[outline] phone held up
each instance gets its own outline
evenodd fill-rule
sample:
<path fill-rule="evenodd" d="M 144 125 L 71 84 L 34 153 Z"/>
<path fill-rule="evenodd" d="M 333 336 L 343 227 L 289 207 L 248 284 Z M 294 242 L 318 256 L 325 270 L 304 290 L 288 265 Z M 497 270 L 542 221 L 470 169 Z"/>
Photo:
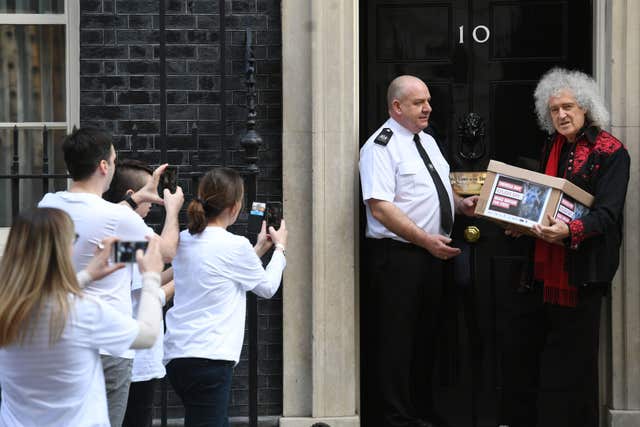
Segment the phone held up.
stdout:
<path fill-rule="evenodd" d="M 117 241 L 114 245 L 114 254 L 113 258 L 115 263 L 136 263 L 136 253 L 138 249 L 143 249 L 141 250 L 146 251 L 148 245 L 148 241 Z"/>
<path fill-rule="evenodd" d="M 165 188 L 169 190 L 172 194 L 175 193 L 177 185 L 177 168 L 173 166 L 168 166 L 160 178 L 160 183 L 161 191 L 163 192 Z"/>
<path fill-rule="evenodd" d="M 266 206 L 265 217 L 267 224 L 267 228 L 274 227 L 276 230 L 280 228 L 282 217 L 282 203 L 278 202 L 267 202 Z"/>
<path fill-rule="evenodd" d="M 248 221 L 248 233 L 258 234 L 261 228 L 263 219 L 267 222 L 267 231 L 269 227 L 274 227 L 276 230 L 280 228 L 280 224 L 283 215 L 282 202 L 253 202 L 252 205 Z"/>

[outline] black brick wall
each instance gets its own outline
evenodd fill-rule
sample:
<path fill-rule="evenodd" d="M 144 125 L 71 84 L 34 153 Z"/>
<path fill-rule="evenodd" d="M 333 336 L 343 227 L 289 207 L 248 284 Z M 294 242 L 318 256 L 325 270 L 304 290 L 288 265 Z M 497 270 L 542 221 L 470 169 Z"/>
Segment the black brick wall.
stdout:
<path fill-rule="evenodd" d="M 221 165 L 239 168 L 243 167 L 243 151 L 239 143 L 245 129 L 246 118 L 244 74 L 245 28 L 252 28 L 256 67 L 258 115 L 257 128 L 263 139 L 259 165 L 258 199 L 263 200 L 282 200 L 281 144 L 282 140 L 281 25 L 279 0 L 167 0 L 166 25 L 167 57 L 167 131 L 168 161 L 179 168 L 179 174 Z M 120 157 L 136 157 L 155 165 L 160 161 L 159 25 L 158 0 L 81 0 L 81 126 L 92 125 L 111 131 Z M 280 292 L 273 299 L 259 301 L 259 414 L 277 415 L 282 412 L 282 305 Z M 245 343 L 241 361 L 235 370 L 230 407 L 230 416 L 248 415 L 248 369 Z M 179 399 L 169 391 L 169 418 L 183 415 Z M 190 179 L 179 179 L 189 200 L 192 192 Z M 198 127 L 198 141 L 195 147 L 189 132 L 194 124 Z M 150 222 L 161 222 L 161 212 L 153 211 Z M 221 26 L 220 1 L 224 1 L 224 20 Z M 233 228 L 235 232 L 242 233 L 245 227 L 241 223 Z M 132 138 L 134 124 L 138 135 Z M 223 44 L 225 61 L 221 61 Z"/>

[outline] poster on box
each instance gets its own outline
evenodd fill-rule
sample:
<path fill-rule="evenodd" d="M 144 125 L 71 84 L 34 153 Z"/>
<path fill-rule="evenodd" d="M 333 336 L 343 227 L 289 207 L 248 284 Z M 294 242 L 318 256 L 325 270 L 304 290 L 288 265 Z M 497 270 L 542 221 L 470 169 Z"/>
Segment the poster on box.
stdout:
<path fill-rule="evenodd" d="M 537 223 L 541 222 L 551 194 L 551 187 L 499 174 L 496 174 L 489 200 L 484 214 L 489 217 L 523 226 L 530 227 Z"/>
<path fill-rule="evenodd" d="M 554 216 L 557 219 L 567 224 L 573 220 L 581 218 L 589 212 L 588 208 L 567 194 L 563 193 L 558 204 L 558 207 Z"/>

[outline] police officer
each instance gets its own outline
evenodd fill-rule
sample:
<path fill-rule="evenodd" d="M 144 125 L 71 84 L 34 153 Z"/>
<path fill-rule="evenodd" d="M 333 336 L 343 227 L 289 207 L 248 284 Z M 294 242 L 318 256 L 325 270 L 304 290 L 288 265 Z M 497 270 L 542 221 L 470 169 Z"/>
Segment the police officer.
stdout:
<path fill-rule="evenodd" d="M 443 261 L 459 255 L 461 250 L 449 245 L 454 212 L 472 216 L 478 196 L 462 199 L 453 193 L 448 177 L 449 166 L 433 137 L 424 131 L 429 123 L 431 96 L 425 83 L 416 77 L 405 75 L 393 80 L 388 88 L 387 101 L 390 118 L 370 137 L 360 151 L 360 173 L 367 218 L 366 230 L 369 273 L 368 295 L 369 307 L 365 307 L 364 344 L 371 365 L 371 373 L 377 383 L 380 415 L 368 423 L 381 426 L 432 427 L 446 425 L 434 412 L 431 394 L 431 379 L 436 331 L 436 315 L 442 292 Z"/>

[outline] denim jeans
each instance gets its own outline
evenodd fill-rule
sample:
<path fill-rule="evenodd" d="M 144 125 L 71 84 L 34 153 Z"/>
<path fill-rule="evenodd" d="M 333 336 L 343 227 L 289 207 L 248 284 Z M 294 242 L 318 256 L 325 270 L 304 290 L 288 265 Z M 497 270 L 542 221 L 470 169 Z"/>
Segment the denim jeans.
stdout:
<path fill-rule="evenodd" d="M 228 417 L 227 413 L 234 362 L 199 358 L 178 358 L 171 361 L 166 365 L 167 375 L 172 386 L 182 401 L 185 409 L 184 427 L 228 427 Z"/>

